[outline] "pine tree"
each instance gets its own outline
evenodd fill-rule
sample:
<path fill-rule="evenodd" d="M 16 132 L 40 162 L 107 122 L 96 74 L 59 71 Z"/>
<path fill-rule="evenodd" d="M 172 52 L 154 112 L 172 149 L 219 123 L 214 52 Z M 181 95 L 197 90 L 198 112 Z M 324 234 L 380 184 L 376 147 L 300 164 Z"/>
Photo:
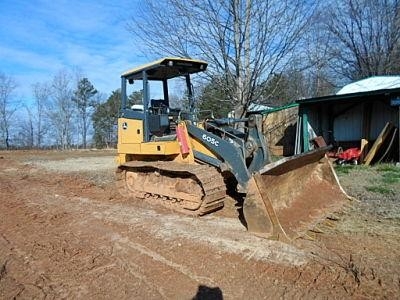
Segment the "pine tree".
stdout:
<path fill-rule="evenodd" d="M 112 93 L 105 103 L 99 104 L 96 107 L 94 112 L 92 116 L 93 125 L 94 129 L 94 135 L 93 139 L 95 144 L 97 148 L 112 147 L 116 145 L 117 141 L 117 123 L 119 110 L 121 102 L 121 94 L 120 90 L 117 90 L 112 92 Z"/>
<path fill-rule="evenodd" d="M 81 128 L 82 144 L 83 148 L 87 148 L 87 133 L 89 125 L 90 114 L 90 110 L 94 105 L 92 99 L 98 92 L 87 78 L 82 78 L 78 83 L 77 89 L 74 91 L 74 95 L 72 99 L 75 103 L 77 107 L 80 126 Z"/>

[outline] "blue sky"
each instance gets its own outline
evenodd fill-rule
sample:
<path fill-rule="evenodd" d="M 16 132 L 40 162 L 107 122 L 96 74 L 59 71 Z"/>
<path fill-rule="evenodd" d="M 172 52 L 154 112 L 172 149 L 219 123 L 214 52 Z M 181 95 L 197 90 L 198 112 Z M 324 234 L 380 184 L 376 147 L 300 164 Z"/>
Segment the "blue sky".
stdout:
<path fill-rule="evenodd" d="M 137 43 L 133 35 L 126 30 L 126 24 L 134 15 L 141 0 L 123 0 L 113 1 L 91 0 L 86 1 L 66 0 L 55 0 L 51 1 L 41 0 L 25 1 L 11 0 L 0 0 L 0 71 L 14 78 L 18 85 L 18 95 L 23 98 L 28 99 L 32 97 L 32 85 L 37 82 L 44 82 L 49 81 L 61 70 L 66 69 L 70 71 L 78 67 L 99 91 L 108 95 L 113 90 L 120 86 L 120 73 L 132 67 L 146 62 L 154 57 L 144 57 L 137 47 Z"/>

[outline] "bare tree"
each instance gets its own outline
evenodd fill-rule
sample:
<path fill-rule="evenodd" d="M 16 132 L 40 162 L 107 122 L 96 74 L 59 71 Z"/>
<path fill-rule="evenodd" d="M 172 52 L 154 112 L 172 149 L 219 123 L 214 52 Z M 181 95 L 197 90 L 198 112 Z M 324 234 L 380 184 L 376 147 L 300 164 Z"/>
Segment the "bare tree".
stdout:
<path fill-rule="evenodd" d="M 17 88 L 17 84 L 13 78 L 5 75 L 4 73 L 0 72 L 0 132 L 2 140 L 0 146 L 4 146 L 6 149 L 10 149 L 10 129 L 13 116 L 17 108 L 12 104 L 12 98 L 16 88 Z"/>
<path fill-rule="evenodd" d="M 396 0 L 341 0 L 333 2 L 327 10 L 326 23 L 328 31 L 332 40 L 331 49 L 334 58 L 333 62 L 333 66 L 340 75 L 351 80 L 356 80 L 365 77 L 376 75 L 383 75 L 398 74 L 400 70 L 400 1 Z"/>
<path fill-rule="evenodd" d="M 47 131 L 47 128 L 45 120 L 46 114 L 46 106 L 48 105 L 51 92 L 50 86 L 46 83 L 37 83 L 33 85 L 33 92 L 35 100 L 34 103 L 34 115 L 35 139 L 36 147 L 40 148 L 42 145 L 44 137 Z"/>
<path fill-rule="evenodd" d="M 64 69 L 54 76 L 51 86 L 51 102 L 47 112 L 58 146 L 62 149 L 70 148 L 73 136 L 73 124 L 74 106 L 72 100 L 71 76 Z"/>
<path fill-rule="evenodd" d="M 34 118 L 33 114 L 31 110 L 28 106 L 24 106 L 26 113 L 20 118 L 19 127 L 20 129 L 18 133 L 17 139 L 17 144 L 22 147 L 32 149 L 34 146 L 35 131 L 34 126 Z"/>
<path fill-rule="evenodd" d="M 281 0 L 264 1 L 260 0 L 218 0 L 214 1 L 204 0 L 169 0 L 163 1 L 147 0 L 144 7 L 128 25 L 129 30 L 145 43 L 147 52 L 162 55 L 167 54 L 185 57 L 200 57 L 211 63 L 208 72 L 210 78 L 222 75 L 224 80 L 224 92 L 233 104 L 237 115 L 243 115 L 251 101 L 256 101 L 262 93 L 263 85 L 273 73 L 283 69 L 290 63 L 303 34 L 315 9 L 315 5 L 308 1 L 296 0 L 289 1 Z"/>
<path fill-rule="evenodd" d="M 336 79 L 330 67 L 330 62 L 332 59 L 332 54 L 330 50 L 332 45 L 332 38 L 325 32 L 326 12 L 326 4 L 321 4 L 312 21 L 313 24 L 306 33 L 305 38 L 304 54 L 300 58 L 304 66 L 304 77 L 303 82 L 307 97 L 317 97 L 334 93 L 335 84 L 340 84 Z"/>

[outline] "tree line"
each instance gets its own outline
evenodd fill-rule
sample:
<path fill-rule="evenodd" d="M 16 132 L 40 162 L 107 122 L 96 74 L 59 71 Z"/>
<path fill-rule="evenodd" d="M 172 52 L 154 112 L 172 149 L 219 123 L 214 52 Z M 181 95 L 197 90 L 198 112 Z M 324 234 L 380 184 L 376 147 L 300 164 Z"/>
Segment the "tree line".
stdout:
<path fill-rule="evenodd" d="M 0 149 L 23 148 L 53 148 L 60 149 L 85 148 L 94 146 L 101 147 L 113 147 L 116 143 L 115 125 L 120 101 L 120 93 L 117 89 L 109 98 L 98 92 L 88 78 L 62 69 L 49 82 L 37 83 L 32 86 L 33 103 L 23 103 L 18 98 L 18 84 L 14 78 L 0 72 Z"/>
<path fill-rule="evenodd" d="M 237 116 L 243 116 L 251 103 L 278 104 L 290 102 L 297 99 L 321 96 L 334 93 L 337 88 L 349 82 L 371 76 L 400 74 L 400 4 L 398 0 L 328 0 L 324 1 L 284 0 L 219 0 L 215 1 L 195 0 L 147 0 L 140 8 L 138 13 L 129 23 L 129 29 L 135 37 L 141 39 L 144 52 L 202 58 L 210 63 L 207 74 L 209 83 L 219 90 L 214 92 L 223 98 L 221 104 L 236 110 Z"/>
<path fill-rule="evenodd" d="M 297 99 L 322 96 L 334 93 L 337 88 L 349 82 L 376 75 L 398 75 L 400 71 L 400 0 L 342 0 L 312 1 L 294 0 L 290 1 L 274 0 L 220 0 L 216 1 L 194 0 L 148 0 L 139 6 L 127 27 L 134 37 L 141 40 L 142 51 L 160 57 L 168 55 L 203 59 L 210 63 L 207 71 L 196 89 L 199 110 L 213 110 L 215 116 L 220 117 L 233 110 L 239 117 L 245 114 L 251 103 L 276 106 L 292 102 Z M 20 147 L 37 148 L 50 146 L 62 149 L 93 146 L 100 147 L 113 147 L 116 142 L 116 123 L 121 94 L 118 88 L 108 96 L 97 91 L 88 78 L 62 70 L 48 82 L 35 84 L 32 88 L 34 103 L 28 107 L 17 103 L 15 94 L 19 84 L 12 78 L 0 71 L 0 148 Z M 141 97 L 141 93 L 133 95 L 133 102 Z"/>

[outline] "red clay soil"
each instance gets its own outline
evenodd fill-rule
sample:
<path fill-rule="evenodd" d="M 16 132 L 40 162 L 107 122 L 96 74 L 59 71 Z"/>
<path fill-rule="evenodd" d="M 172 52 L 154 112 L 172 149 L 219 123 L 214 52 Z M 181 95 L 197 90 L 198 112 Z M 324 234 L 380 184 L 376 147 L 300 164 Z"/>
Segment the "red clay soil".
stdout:
<path fill-rule="evenodd" d="M 0 299 L 36 299 L 73 298 L 96 299 L 241 299 L 355 298 L 359 299 L 400 298 L 399 235 L 376 236 L 362 233 L 342 233 L 332 229 L 317 237 L 316 241 L 301 240 L 290 246 L 276 242 L 248 236 L 245 231 L 235 225 L 229 230 L 229 225 L 239 221 L 220 213 L 221 221 L 217 217 L 196 218 L 182 217 L 175 213 L 139 202 L 125 200 L 116 192 L 113 184 L 98 185 L 83 175 L 50 171 L 33 164 L 28 164 L 7 153 L 0 156 Z"/>

